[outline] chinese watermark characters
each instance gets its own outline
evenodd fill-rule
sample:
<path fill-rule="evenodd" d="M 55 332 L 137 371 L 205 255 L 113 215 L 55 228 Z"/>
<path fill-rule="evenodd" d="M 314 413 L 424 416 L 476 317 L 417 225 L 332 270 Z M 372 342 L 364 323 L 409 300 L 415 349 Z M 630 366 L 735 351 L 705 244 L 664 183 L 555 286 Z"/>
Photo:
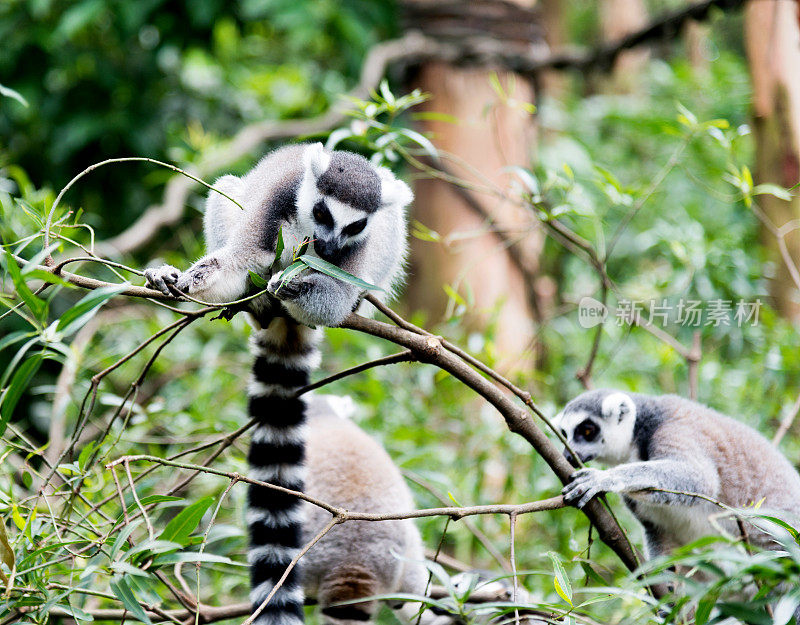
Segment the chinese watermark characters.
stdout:
<path fill-rule="evenodd" d="M 759 313 L 762 303 L 759 298 L 754 301 L 717 299 L 707 301 L 683 299 L 671 303 L 667 299 L 643 301 L 620 299 L 612 314 L 617 326 L 632 325 L 657 325 L 663 328 L 671 322 L 684 327 L 741 327 L 747 324 L 757 327 L 759 320 Z M 604 323 L 610 315 L 610 309 L 599 301 L 590 297 L 585 297 L 580 300 L 578 310 L 578 320 L 580 325 L 587 329 Z"/>

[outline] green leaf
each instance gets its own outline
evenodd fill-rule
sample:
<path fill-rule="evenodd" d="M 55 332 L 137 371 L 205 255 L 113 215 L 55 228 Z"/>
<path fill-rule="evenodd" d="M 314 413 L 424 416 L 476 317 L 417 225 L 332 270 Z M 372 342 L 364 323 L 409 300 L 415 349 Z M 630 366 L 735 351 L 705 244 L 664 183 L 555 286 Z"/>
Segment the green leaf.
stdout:
<path fill-rule="evenodd" d="M 26 99 L 19 93 L 15 90 L 0 84 L 0 96 L 11 98 L 18 101 L 22 105 L 27 108 L 29 105 Z"/>
<path fill-rule="evenodd" d="M 27 359 L 15 372 L 5 393 L 0 399 L 0 436 L 4 433 L 11 417 L 12 413 L 18 402 L 31 380 L 38 370 L 44 358 L 42 354 L 36 354 Z"/>
<path fill-rule="evenodd" d="M 10 251 L 6 250 L 6 267 L 16 290 L 19 296 L 32 312 L 37 319 L 43 320 L 46 313 L 47 307 L 46 302 L 35 295 L 33 293 L 27 285 L 21 273 L 19 266 Z"/>
<path fill-rule="evenodd" d="M 9 569 L 13 568 L 15 561 L 15 555 L 12 547 L 8 539 L 4 522 L 0 521 L 0 561 L 6 565 Z M 0 573 L 7 584 L 8 580 L 0 570 Z"/>
<path fill-rule="evenodd" d="M 24 272 L 26 279 L 37 279 L 52 284 L 69 287 L 70 284 L 60 277 L 48 271 L 36 268 L 38 269 L 32 269 Z"/>
<path fill-rule="evenodd" d="M 550 551 L 547 555 L 550 557 L 555 571 L 554 582 L 554 587 L 559 596 L 571 606 L 573 605 L 572 592 L 571 584 L 558 554 Z"/>
<path fill-rule="evenodd" d="M 791 193 L 786 189 L 774 184 L 767 183 L 763 184 L 760 184 L 755 187 L 753 191 L 753 195 L 758 195 L 767 194 L 772 195 L 784 201 L 791 201 L 792 197 Z"/>
<path fill-rule="evenodd" d="M 251 282 L 258 288 L 261 289 L 265 288 L 268 284 L 266 280 L 257 274 L 252 271 L 248 271 Z"/>
<path fill-rule="evenodd" d="M 438 151 L 432 142 L 423 135 L 418 132 L 404 128 L 397 131 L 400 134 L 417 143 L 420 147 L 424 149 L 426 153 L 434 159 L 439 160 L 439 155 Z"/>
<path fill-rule="evenodd" d="M 78 465 L 81 471 L 85 471 L 87 463 L 92 452 L 97 445 L 98 441 L 94 440 L 90 440 L 81 451 L 78 458 Z"/>
<path fill-rule="evenodd" d="M 153 561 L 152 566 L 159 566 L 187 562 L 208 562 L 221 563 L 242 566 L 248 566 L 247 564 L 235 562 L 227 557 L 215 554 L 195 552 L 180 552 L 167 554 L 157 556 Z"/>
<path fill-rule="evenodd" d="M 142 523 L 142 519 L 128 524 L 119 530 L 112 546 L 109 552 L 109 557 L 112 561 L 120 551 L 124 543 L 137 527 Z"/>
<path fill-rule="evenodd" d="M 295 258 L 305 255 L 308 249 L 310 243 L 310 239 L 304 239 L 295 254 Z"/>
<path fill-rule="evenodd" d="M 151 625 L 153 625 L 142 607 L 136 599 L 126 579 L 122 577 L 110 582 L 109 585 L 112 591 L 120 600 L 133 617 L 142 622 Z"/>
<path fill-rule="evenodd" d="M 355 276 L 328 262 L 316 257 L 307 255 L 303 255 L 297 261 L 304 263 L 313 269 L 347 283 L 352 284 L 366 290 L 373 290 L 384 291 L 381 288 L 366 282 Z"/>
<path fill-rule="evenodd" d="M 279 292 L 283 285 L 307 268 L 306 264 L 297 260 L 281 272 L 280 277 L 280 283 L 277 290 Z"/>
<path fill-rule="evenodd" d="M 281 257 L 283 253 L 285 246 L 282 230 L 282 225 L 278 231 L 276 243 L 275 257 L 271 267 L 275 268 L 278 267 L 280 263 Z"/>
<path fill-rule="evenodd" d="M 190 536 L 198 526 L 204 514 L 214 501 L 214 497 L 210 496 L 206 496 L 184 509 L 170 521 L 159 536 L 160 539 L 177 543 L 181 545 L 187 545 Z"/>
<path fill-rule="evenodd" d="M 90 320 L 104 303 L 128 287 L 125 283 L 111 286 L 99 288 L 92 291 L 85 296 L 63 314 L 58 321 L 57 330 L 68 335 L 78 330 Z"/>

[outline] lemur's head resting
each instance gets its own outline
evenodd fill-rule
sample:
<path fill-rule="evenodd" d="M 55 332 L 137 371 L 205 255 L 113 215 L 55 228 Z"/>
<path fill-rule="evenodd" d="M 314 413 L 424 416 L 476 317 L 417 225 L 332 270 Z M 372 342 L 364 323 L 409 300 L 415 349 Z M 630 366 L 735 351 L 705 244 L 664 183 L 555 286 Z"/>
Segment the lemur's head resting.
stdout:
<path fill-rule="evenodd" d="M 335 264 L 340 262 L 347 251 L 364 239 L 368 234 L 373 216 L 379 211 L 393 208 L 402 211 L 413 199 L 412 192 L 406 184 L 396 178 L 388 169 L 376 166 L 360 155 L 344 151 L 326 151 L 321 143 L 307 145 L 304 155 L 304 173 L 297 196 L 298 219 L 304 232 L 313 232 L 314 248 L 319 257 Z"/>
<path fill-rule="evenodd" d="M 613 465 L 629 461 L 634 446 L 633 441 L 634 426 L 637 412 L 636 404 L 632 396 L 623 392 L 611 390 L 593 390 L 582 394 L 569 402 L 564 409 L 554 420 L 554 424 L 562 433 L 581 461 L 586 462 L 596 459 Z M 576 459 L 565 448 L 564 455 L 571 464 L 576 465 Z"/>

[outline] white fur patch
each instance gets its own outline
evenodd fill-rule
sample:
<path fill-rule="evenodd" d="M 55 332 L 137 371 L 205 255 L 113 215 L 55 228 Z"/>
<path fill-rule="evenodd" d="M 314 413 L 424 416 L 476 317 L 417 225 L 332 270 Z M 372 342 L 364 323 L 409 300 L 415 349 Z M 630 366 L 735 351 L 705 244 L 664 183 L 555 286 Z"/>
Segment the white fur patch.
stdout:
<path fill-rule="evenodd" d="M 268 425 L 259 426 L 253 433 L 251 439 L 253 443 L 260 444 L 285 445 L 290 444 L 301 444 L 307 439 L 308 433 L 308 426 L 304 424 L 296 427 L 288 427 L 274 428 Z"/>
<path fill-rule="evenodd" d="M 304 591 L 302 586 L 287 587 L 284 583 L 270 600 L 270 605 L 283 605 L 295 603 L 304 603 Z M 250 591 L 250 599 L 253 604 L 258 604 L 263 603 L 274 587 L 273 581 L 264 581 Z M 279 625 L 285 625 L 286 621 L 282 619 Z M 261 620 L 261 615 L 255 622 L 260 624 Z"/>
<path fill-rule="evenodd" d="M 257 562 L 264 562 L 272 564 L 279 563 L 283 563 L 288 564 L 298 552 L 299 548 L 276 544 L 268 544 L 251 548 L 247 554 L 247 562 L 252 565 Z"/>
<path fill-rule="evenodd" d="M 276 479 L 286 483 L 300 483 L 305 479 L 306 473 L 306 468 L 304 465 L 290 464 L 281 464 L 265 467 L 250 467 L 248 478 L 264 482 L 273 483 Z"/>
<path fill-rule="evenodd" d="M 613 392 L 603 399 L 601 410 L 603 415 L 607 419 L 614 419 L 616 423 L 624 420 L 635 419 L 636 413 L 635 405 L 631 397 L 624 393 L 618 392 Z"/>
<path fill-rule="evenodd" d="M 269 384 L 261 382 L 251 378 L 248 385 L 248 395 L 251 397 L 261 397 L 272 396 L 289 397 L 294 395 L 298 387 L 288 387 L 284 385 L 276 384 Z"/>
<path fill-rule="evenodd" d="M 305 520 L 305 506 L 300 505 L 296 505 L 286 510 L 274 512 L 267 509 L 259 508 L 251 508 L 246 511 L 246 522 L 248 526 L 258 523 L 272 528 L 285 527 L 292 524 L 301 523 Z"/>

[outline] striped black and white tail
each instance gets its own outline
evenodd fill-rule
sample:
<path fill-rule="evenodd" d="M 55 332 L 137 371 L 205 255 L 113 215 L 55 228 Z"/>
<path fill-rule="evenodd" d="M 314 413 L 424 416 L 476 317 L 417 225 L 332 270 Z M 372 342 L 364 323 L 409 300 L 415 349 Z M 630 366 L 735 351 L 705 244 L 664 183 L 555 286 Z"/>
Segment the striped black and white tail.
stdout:
<path fill-rule="evenodd" d="M 303 491 L 306 417 L 305 399 L 293 397 L 297 389 L 309 383 L 309 372 L 319 365 L 320 356 L 317 346 L 319 332 L 284 318 L 277 318 L 265 329 L 253 331 L 251 346 L 255 358 L 249 392 L 249 413 L 257 422 L 249 453 L 250 477 L 297 491 Z M 300 499 L 268 488 L 249 485 L 247 521 L 250 534 L 249 562 L 251 570 L 251 600 L 254 612 L 261 606 L 302 546 L 303 503 Z M 304 594 L 299 568 L 302 561 L 293 570 L 256 619 L 254 625 L 303 625 Z"/>

